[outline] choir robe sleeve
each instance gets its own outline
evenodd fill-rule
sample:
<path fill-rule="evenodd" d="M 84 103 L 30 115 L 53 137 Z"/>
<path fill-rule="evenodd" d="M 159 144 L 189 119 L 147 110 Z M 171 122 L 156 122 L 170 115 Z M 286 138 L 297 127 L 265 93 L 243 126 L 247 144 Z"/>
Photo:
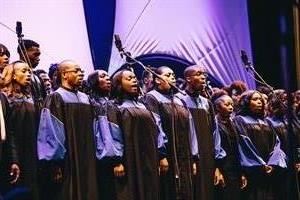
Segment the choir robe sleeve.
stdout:
<path fill-rule="evenodd" d="M 107 116 L 102 116 L 100 114 L 94 122 L 94 130 L 96 145 L 96 157 L 100 160 L 106 157 L 113 158 L 119 160 L 123 157 L 124 149 L 122 134 L 120 127 L 116 124 L 112 122 L 109 122 Z"/>
<path fill-rule="evenodd" d="M 266 165 L 266 162 L 259 156 L 255 147 L 251 141 L 251 140 L 247 134 L 247 131 L 244 126 L 243 123 L 242 119 L 237 116 L 234 120 L 234 125 L 239 135 L 239 142 L 238 147 L 240 158 L 240 162 L 242 167 L 252 167 L 257 166 Z"/>
<path fill-rule="evenodd" d="M 284 168 L 287 168 L 287 162 L 286 164 L 287 157 L 285 153 L 284 153 L 280 147 L 280 141 L 278 136 L 276 134 L 276 142 L 274 148 L 274 150 L 272 151 L 267 163 L 268 165 L 272 165 L 277 166 Z"/>
<path fill-rule="evenodd" d="M 221 164 L 220 163 L 226 156 L 226 151 L 222 148 L 221 143 L 221 138 L 219 128 L 217 125 L 217 121 L 215 116 L 215 112 L 213 108 L 213 103 L 212 105 L 211 101 L 208 101 L 209 107 L 209 111 L 212 125 L 213 133 L 214 150 L 216 163 L 217 166 Z"/>
<path fill-rule="evenodd" d="M 242 118 L 238 116 L 234 119 L 234 124 L 239 134 L 239 142 L 238 147 L 240 158 L 241 166 L 246 167 L 250 167 L 266 165 L 273 165 L 278 166 L 284 168 L 286 168 L 286 157 L 284 153 L 280 148 L 280 143 L 278 138 L 276 135 L 276 142 L 273 150 L 268 160 L 269 161 L 264 161 L 262 157 L 259 156 L 258 152 L 255 147 L 251 140 L 247 134 L 247 129 L 246 131 L 245 125 Z"/>
<path fill-rule="evenodd" d="M 168 139 L 166 133 L 163 131 L 161 119 L 159 115 L 153 112 L 152 113 L 152 114 L 155 120 L 156 126 L 157 124 L 158 131 L 157 146 L 159 153 L 160 159 L 161 159 L 165 158 L 167 154 L 166 145 L 168 141 Z"/>
<path fill-rule="evenodd" d="M 294 114 L 292 121 L 294 136 L 295 134 L 295 161 L 298 163 L 300 163 L 300 119 Z"/>
<path fill-rule="evenodd" d="M 3 146 L 3 151 L 1 148 L 1 153 L 7 154 L 6 155 L 7 157 L 6 158 L 8 163 L 19 163 L 19 160 L 17 150 L 16 142 L 14 134 L 9 130 L 12 130 L 8 127 L 13 126 L 13 124 L 9 124 L 9 120 L 10 108 L 7 99 L 4 94 L 0 93 L 0 98 L 2 106 L 2 110 L 4 118 L 6 134 L 6 141 L 2 144 Z M 2 156 L 0 156 L 0 161 L 2 158 Z"/>
<path fill-rule="evenodd" d="M 216 124 L 215 129 L 213 132 L 214 148 L 215 154 L 215 158 L 217 161 L 220 160 L 224 159 L 226 156 L 226 152 L 223 147 L 222 149 L 221 142 L 221 138 L 219 130 L 219 128 Z M 216 123 L 216 122 L 217 121 L 213 122 Z"/>
<path fill-rule="evenodd" d="M 197 137 L 196 132 L 194 121 L 194 120 L 190 112 L 189 113 L 189 134 L 190 146 L 191 152 L 193 159 L 194 160 L 198 160 L 199 158 L 199 150 Z"/>
<path fill-rule="evenodd" d="M 47 103 L 49 108 L 46 107 L 42 109 L 41 114 L 38 132 L 37 144 L 38 154 L 38 159 L 41 160 L 63 160 L 66 152 L 65 141 L 66 140 L 65 135 L 65 128 L 63 122 L 57 117 L 52 113 L 51 106 L 51 102 L 47 102 L 46 103 L 47 106 Z M 58 109 L 61 105 L 55 105 Z M 53 109 L 53 104 L 52 107 Z"/>
<path fill-rule="evenodd" d="M 142 101 L 146 107 L 148 109 L 151 111 L 154 117 L 159 130 L 158 139 L 158 150 L 160 159 L 166 158 L 167 157 L 167 153 L 166 144 L 168 143 L 168 139 L 167 136 L 163 130 L 162 125 L 161 118 L 159 114 L 159 110 L 160 104 L 152 95 L 145 95 L 142 100 Z"/>

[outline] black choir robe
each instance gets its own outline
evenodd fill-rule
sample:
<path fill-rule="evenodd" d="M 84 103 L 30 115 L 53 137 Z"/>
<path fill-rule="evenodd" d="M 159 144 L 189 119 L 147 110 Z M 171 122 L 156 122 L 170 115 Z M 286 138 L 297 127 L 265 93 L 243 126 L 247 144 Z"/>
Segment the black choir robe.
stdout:
<path fill-rule="evenodd" d="M 166 144 L 166 150 L 165 155 L 160 157 L 166 157 L 169 164 L 169 169 L 166 175 L 161 175 L 160 182 L 160 200 L 173 200 L 178 199 L 191 200 L 193 199 L 192 178 L 192 160 L 191 147 L 189 139 L 190 134 L 189 119 L 189 114 L 187 110 L 179 99 L 161 93 L 155 90 L 152 90 L 144 96 L 143 100 L 147 108 L 152 112 L 159 116 L 161 121 L 163 130 L 166 134 L 168 142 Z M 171 99 L 174 98 L 174 101 Z"/>
<path fill-rule="evenodd" d="M 94 131 L 96 143 L 97 171 L 97 184 L 98 194 L 99 200 L 103 199 L 110 200 L 116 200 L 116 195 L 113 168 L 120 159 L 121 154 L 119 150 L 121 147 L 118 143 L 121 138 L 121 132 L 119 126 L 117 125 L 118 121 L 118 110 L 116 106 L 107 97 L 95 96 L 90 96 L 92 105 L 93 105 L 95 111 L 96 117 L 94 124 Z"/>
<path fill-rule="evenodd" d="M 38 190 L 37 173 L 38 167 L 37 146 L 38 118 L 38 113 L 34 105 L 33 98 L 24 96 L 20 97 L 12 96 L 8 96 L 8 100 L 10 105 L 10 112 L 8 120 L 8 134 L 10 134 L 14 137 L 15 141 L 16 148 L 16 152 L 18 156 L 18 163 L 21 171 L 19 179 L 17 183 L 17 187 L 24 187 L 29 190 L 30 195 L 30 199 L 38 199 Z"/>
<path fill-rule="evenodd" d="M 0 93 L 0 97 L 2 113 L 4 124 L 0 124 L 0 127 L 4 126 L 4 132 L 0 133 L 1 137 L 0 141 L 0 193 L 5 193 L 8 188 L 9 185 L 8 180 L 9 182 L 8 176 L 10 165 L 13 163 L 17 163 L 19 162 L 15 138 L 11 131 L 9 131 L 9 119 L 10 110 L 7 98 L 6 97 L 3 93 Z M 3 139 L 2 136 L 4 133 L 5 137 Z"/>
<path fill-rule="evenodd" d="M 158 169 L 159 165 L 158 150 L 158 140 L 159 130 L 152 114 L 143 104 L 133 100 L 125 100 L 121 103 L 117 105 L 120 113 L 118 121 L 118 124 L 121 130 L 123 137 L 123 155 L 120 161 L 124 166 L 126 175 L 121 178 L 115 178 L 116 188 L 115 186 L 116 194 L 116 200 L 159 200 L 159 180 Z"/>
<path fill-rule="evenodd" d="M 222 121 L 217 118 L 217 128 L 220 134 L 221 140 L 221 145 L 223 149 L 224 149 L 226 153 L 226 157 L 221 161 L 220 169 L 224 177 L 225 181 L 225 187 L 220 189 L 220 196 L 217 198 L 224 200 L 241 200 L 241 181 L 242 171 L 239 159 L 238 144 L 238 136 L 236 131 L 230 118 L 226 121 Z"/>
<path fill-rule="evenodd" d="M 282 169 L 287 168 L 286 157 L 285 153 L 281 150 L 279 139 L 275 132 L 265 119 L 254 116 L 246 115 L 237 115 L 234 119 L 234 124 L 239 135 L 239 152 L 241 165 L 248 179 L 248 185 L 246 189 L 244 199 L 253 200 L 262 200 L 269 199 L 271 200 L 280 199 L 280 196 L 276 192 L 276 183 L 281 180 L 277 178 L 278 172 Z M 264 165 L 270 165 L 274 167 L 274 171 L 269 175 L 265 173 Z"/>
<path fill-rule="evenodd" d="M 93 126 L 94 114 L 87 95 L 78 91 L 71 91 L 61 87 L 52 94 L 47 97 L 45 101 L 45 106 L 42 111 L 41 116 L 38 139 L 38 153 L 39 159 L 43 162 L 43 167 L 46 167 L 45 176 L 49 179 L 43 182 L 43 191 L 41 192 L 43 199 L 60 200 L 96 200 L 98 197 L 97 193 L 96 174 L 96 168 L 95 143 L 93 131 Z M 61 183 L 54 183 L 52 179 L 52 175 L 46 174 L 51 172 L 53 165 L 56 170 L 59 166 L 62 170 L 62 179 Z"/>
<path fill-rule="evenodd" d="M 292 142 L 290 141 L 288 127 L 289 126 L 288 121 L 285 116 L 270 116 L 266 118 L 266 119 L 272 127 L 275 132 L 279 138 L 280 142 L 280 147 L 285 153 L 288 158 L 291 154 L 295 154 L 295 163 L 300 163 L 299 156 L 300 154 L 296 151 L 300 149 L 299 135 L 300 136 L 299 122 L 293 115 L 292 118 L 291 124 L 293 131 L 293 137 L 294 141 Z M 288 167 L 287 169 L 281 169 L 277 176 L 280 181 L 277 182 L 276 187 L 277 196 L 280 196 L 280 199 L 298 199 L 297 194 L 294 192 L 297 191 L 296 176 L 296 172 L 294 167 L 294 163 L 292 163 L 290 159 L 287 159 L 287 163 Z M 290 151 L 292 147 L 292 152 Z"/>
<path fill-rule="evenodd" d="M 220 135 L 216 130 L 215 117 L 212 105 L 209 100 L 205 98 L 198 94 L 193 96 L 186 93 L 185 95 L 181 94 L 177 94 L 177 97 L 182 101 L 184 105 L 189 111 L 191 115 L 193 123 L 193 128 L 196 134 L 196 141 L 198 145 L 198 149 L 199 158 L 196 158 L 195 161 L 197 165 L 197 173 L 194 179 L 194 190 L 195 200 L 199 200 L 214 199 L 214 173 L 218 163 L 223 159 L 226 155 L 225 151 L 221 148 L 220 141 Z"/>

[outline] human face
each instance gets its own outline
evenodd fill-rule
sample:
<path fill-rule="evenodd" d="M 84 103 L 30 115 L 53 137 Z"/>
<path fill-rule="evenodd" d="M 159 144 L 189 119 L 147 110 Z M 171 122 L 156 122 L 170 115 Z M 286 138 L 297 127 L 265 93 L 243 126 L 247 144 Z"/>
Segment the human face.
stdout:
<path fill-rule="evenodd" d="M 107 72 L 103 70 L 99 70 L 98 75 L 98 81 L 99 85 L 98 86 L 100 90 L 106 92 L 110 92 L 111 90 L 111 81 L 109 76 Z"/>
<path fill-rule="evenodd" d="M 187 82 L 190 88 L 196 91 L 202 91 L 204 89 L 206 82 L 206 74 L 204 70 L 202 68 L 198 67 L 191 73 L 191 75 L 185 79 L 187 79 Z"/>
<path fill-rule="evenodd" d="M 279 103 L 278 101 L 279 105 L 279 109 L 278 110 L 279 114 L 285 114 L 287 110 L 288 104 L 288 98 L 287 93 L 284 92 L 282 93 L 281 94 L 277 96 Z"/>
<path fill-rule="evenodd" d="M 217 105 L 217 109 L 219 114 L 224 117 L 229 118 L 232 113 L 234 108 L 234 104 L 232 98 L 226 95 L 226 96 L 219 97 L 222 99 L 220 99 L 220 103 Z"/>
<path fill-rule="evenodd" d="M 31 84 L 31 80 L 32 72 L 31 68 L 29 67 L 27 63 L 16 63 L 14 66 L 14 71 L 13 78 L 14 82 L 15 82 L 20 85 L 24 87 L 25 87 Z"/>
<path fill-rule="evenodd" d="M 0 50 L 0 69 L 3 69 L 7 64 L 8 66 L 10 56 L 8 52 L 1 49 Z"/>
<path fill-rule="evenodd" d="M 146 91 L 148 91 L 152 89 L 153 87 L 153 76 L 151 72 L 147 77 L 144 78 L 143 82 L 146 89 Z"/>
<path fill-rule="evenodd" d="M 64 79 L 67 81 L 68 85 L 72 87 L 73 88 L 77 88 L 81 86 L 83 81 L 84 73 L 84 72 L 80 67 L 80 66 L 74 63 L 70 63 L 68 67 L 63 73 L 64 75 Z"/>
<path fill-rule="evenodd" d="M 298 90 L 294 93 L 293 102 L 293 108 L 296 113 L 298 113 L 300 110 L 300 90 Z"/>
<path fill-rule="evenodd" d="M 173 70 L 169 68 L 165 67 L 167 68 L 163 68 L 162 71 L 161 76 L 163 80 L 157 79 L 159 85 L 158 88 L 163 91 L 168 91 L 172 88 L 171 87 L 169 83 L 173 84 L 174 86 L 176 82 L 175 74 Z M 163 81 L 164 80 L 166 81 Z"/>
<path fill-rule="evenodd" d="M 255 114 L 262 114 L 264 112 L 263 103 L 263 99 L 261 95 L 259 93 L 255 92 L 251 97 L 249 107 L 250 111 Z"/>
<path fill-rule="evenodd" d="M 38 65 L 40 60 L 39 57 L 41 53 L 39 47 L 30 47 L 26 52 L 30 61 L 32 68 L 34 68 Z"/>
<path fill-rule="evenodd" d="M 138 82 L 136 77 L 134 73 L 130 71 L 124 71 L 122 74 L 121 84 L 122 86 L 123 91 L 128 94 L 133 95 L 138 95 L 139 90 L 138 87 Z"/>
<path fill-rule="evenodd" d="M 46 91 L 50 91 L 52 86 L 51 83 L 50 79 L 48 75 L 49 74 L 43 73 L 42 73 L 39 75 L 42 80 Z"/>

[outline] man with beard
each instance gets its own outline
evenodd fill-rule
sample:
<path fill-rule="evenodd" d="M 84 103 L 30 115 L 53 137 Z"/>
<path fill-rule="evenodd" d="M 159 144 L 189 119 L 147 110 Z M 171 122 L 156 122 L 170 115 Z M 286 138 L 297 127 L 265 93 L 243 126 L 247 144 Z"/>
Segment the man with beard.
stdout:
<path fill-rule="evenodd" d="M 22 44 L 19 44 L 17 49 L 20 59 L 21 60 L 27 63 L 31 69 L 35 69 L 38 65 L 40 60 L 40 57 L 39 59 L 41 53 L 39 44 L 32 40 L 23 40 Z M 43 101 L 46 96 L 46 92 L 42 82 L 39 78 L 39 77 L 33 74 L 32 79 L 31 90 L 36 107 L 40 110 L 42 106 Z"/>
<path fill-rule="evenodd" d="M 77 90 L 82 85 L 83 79 L 83 71 L 78 64 L 71 60 L 67 60 L 60 63 L 58 69 L 58 75 L 61 81 L 61 86 L 54 92 L 46 98 L 44 107 L 41 113 L 41 118 L 38 137 L 38 155 L 44 166 L 44 179 L 40 185 L 42 186 L 41 195 L 41 199 L 62 200 L 76 200 L 97 199 L 96 168 L 95 144 L 93 134 L 93 121 L 94 117 L 93 110 L 87 95 Z"/>
<path fill-rule="evenodd" d="M 200 95 L 204 89 L 206 81 L 205 71 L 204 68 L 197 65 L 186 67 L 184 74 L 187 86 L 185 91 L 187 95 L 177 94 L 177 95 L 182 101 L 185 106 L 189 111 L 191 116 L 192 122 L 190 123 L 196 134 L 198 145 L 199 158 L 195 157 L 194 158 L 198 171 L 194 179 L 194 191 L 195 199 L 213 199 L 214 185 L 222 184 L 224 181 L 223 177 L 218 168 L 217 161 L 223 158 L 226 154 L 220 145 L 220 135 L 215 130 L 216 125 L 215 122 L 215 117 L 213 107 L 210 101 Z"/>

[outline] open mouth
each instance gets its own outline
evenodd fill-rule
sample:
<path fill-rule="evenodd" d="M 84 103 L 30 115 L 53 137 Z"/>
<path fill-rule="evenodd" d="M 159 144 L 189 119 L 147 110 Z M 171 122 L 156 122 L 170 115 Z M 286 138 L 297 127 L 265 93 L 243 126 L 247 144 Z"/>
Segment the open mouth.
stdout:
<path fill-rule="evenodd" d="M 133 90 L 137 90 L 138 89 L 138 85 L 136 84 L 131 86 Z"/>

